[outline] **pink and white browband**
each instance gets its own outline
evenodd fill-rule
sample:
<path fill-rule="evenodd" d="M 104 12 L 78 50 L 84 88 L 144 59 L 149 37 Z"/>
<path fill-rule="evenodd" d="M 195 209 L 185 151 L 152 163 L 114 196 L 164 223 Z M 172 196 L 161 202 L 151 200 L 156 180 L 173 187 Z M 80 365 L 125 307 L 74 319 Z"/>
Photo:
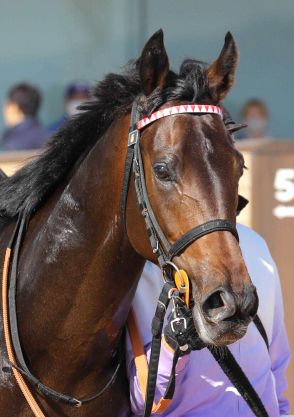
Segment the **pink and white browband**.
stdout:
<path fill-rule="evenodd" d="M 162 110 L 159 110 L 153 113 L 148 117 L 139 120 L 137 126 L 138 130 L 143 128 L 155 121 L 164 117 L 178 114 L 193 113 L 200 113 L 217 114 L 221 117 L 223 117 L 222 111 L 220 107 L 213 105 L 206 105 L 190 104 L 185 105 L 181 105 L 169 107 Z"/>

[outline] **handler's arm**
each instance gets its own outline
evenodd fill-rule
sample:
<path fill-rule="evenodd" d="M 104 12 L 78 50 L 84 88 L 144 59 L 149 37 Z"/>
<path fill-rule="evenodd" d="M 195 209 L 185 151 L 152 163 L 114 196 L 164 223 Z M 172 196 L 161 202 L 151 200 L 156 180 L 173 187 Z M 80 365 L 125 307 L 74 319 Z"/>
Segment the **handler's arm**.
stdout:
<path fill-rule="evenodd" d="M 171 371 L 173 359 L 173 354 L 170 348 L 163 341 L 161 349 L 155 397 L 155 403 L 164 395 L 168 382 Z M 139 382 L 131 350 L 127 349 L 128 374 L 130 383 L 130 396 L 132 411 L 136 415 L 142 415 L 144 408 L 144 401 Z M 189 359 L 189 354 L 179 358 L 176 368 L 176 389 L 181 386 L 181 381 L 184 375 Z M 150 344 L 144 347 L 149 361 L 150 354 Z"/>

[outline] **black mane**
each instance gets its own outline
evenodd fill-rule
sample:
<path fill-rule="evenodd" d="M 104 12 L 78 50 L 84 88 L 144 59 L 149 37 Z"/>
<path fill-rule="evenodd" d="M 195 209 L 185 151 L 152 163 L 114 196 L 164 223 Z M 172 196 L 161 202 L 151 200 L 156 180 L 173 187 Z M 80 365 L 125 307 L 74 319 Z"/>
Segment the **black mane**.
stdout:
<path fill-rule="evenodd" d="M 130 62 L 123 74 L 109 74 L 96 87 L 93 93 L 93 100 L 83 107 L 84 111 L 74 118 L 54 136 L 50 140 L 44 152 L 10 177 L 0 180 L 0 219 L 12 219 L 25 212 L 31 213 L 37 209 L 66 176 L 74 165 L 96 142 L 108 128 L 114 119 L 130 112 L 133 100 L 141 91 L 138 69 L 138 62 Z M 211 99 L 205 73 L 206 64 L 193 60 L 186 60 L 182 63 L 179 74 L 170 71 L 165 87 L 161 89 L 157 89 L 145 100 L 142 110 L 143 114 L 149 114 L 157 107 L 168 101 L 175 100 L 185 100 L 189 102 L 210 103 Z"/>

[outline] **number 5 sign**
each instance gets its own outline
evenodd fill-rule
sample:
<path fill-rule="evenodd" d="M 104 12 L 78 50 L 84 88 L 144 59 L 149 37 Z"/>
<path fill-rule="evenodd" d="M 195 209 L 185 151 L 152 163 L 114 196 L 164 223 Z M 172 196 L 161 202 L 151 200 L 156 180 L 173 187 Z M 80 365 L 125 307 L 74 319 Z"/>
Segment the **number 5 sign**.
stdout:
<path fill-rule="evenodd" d="M 288 168 L 281 168 L 276 171 L 274 182 L 274 187 L 275 191 L 274 196 L 277 201 L 281 203 L 287 203 L 294 199 L 294 169 Z M 279 218 L 294 217 L 294 205 L 290 206 L 281 204 L 277 206 L 273 209 L 273 215 Z"/>

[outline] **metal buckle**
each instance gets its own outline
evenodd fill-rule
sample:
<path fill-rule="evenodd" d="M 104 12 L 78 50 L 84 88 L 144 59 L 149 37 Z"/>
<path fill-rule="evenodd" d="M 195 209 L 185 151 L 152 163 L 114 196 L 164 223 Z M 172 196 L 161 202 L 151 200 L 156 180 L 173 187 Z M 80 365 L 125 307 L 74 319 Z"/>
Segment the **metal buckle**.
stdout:
<path fill-rule="evenodd" d="M 74 407 L 79 408 L 82 406 L 82 401 L 81 401 L 77 399 L 75 399 L 76 403 L 74 406 Z"/>
<path fill-rule="evenodd" d="M 184 344 L 186 345 L 180 346 L 180 350 L 184 352 L 188 350 L 189 349 L 189 345 L 188 344 Z"/>
<path fill-rule="evenodd" d="M 182 322 L 184 327 L 184 330 L 188 329 L 187 328 L 187 323 L 186 318 L 182 317 L 178 317 L 174 319 L 170 322 L 170 323 L 172 331 L 175 333 L 176 331 L 174 327 L 174 323 L 177 323 Z"/>
<path fill-rule="evenodd" d="M 168 298 L 171 299 L 172 299 L 173 295 L 174 292 L 179 290 L 176 289 L 178 288 L 171 288 L 168 293 Z"/>
<path fill-rule="evenodd" d="M 135 130 L 134 130 L 130 132 L 129 131 L 128 140 L 128 148 L 129 146 L 133 146 L 137 143 L 139 136 L 139 130 L 137 129 Z"/>
<path fill-rule="evenodd" d="M 173 262 L 169 261 L 165 261 L 165 265 L 162 267 L 162 271 L 165 276 L 166 272 L 166 270 L 165 272 L 167 266 L 171 266 L 174 270 L 180 274 L 181 277 L 181 273 L 179 269 Z"/>
<path fill-rule="evenodd" d="M 183 294 L 184 293 L 185 293 L 187 289 L 185 285 L 183 287 L 182 282 L 184 282 L 184 280 L 182 276 L 182 274 L 180 270 L 174 263 L 170 261 L 166 261 L 166 264 L 171 266 L 179 275 L 181 278 L 181 282 L 182 280 L 179 291 Z"/>
<path fill-rule="evenodd" d="M 156 241 L 156 246 L 157 247 L 153 248 L 152 252 L 155 254 L 158 252 L 159 248 L 159 243 L 157 239 Z"/>

